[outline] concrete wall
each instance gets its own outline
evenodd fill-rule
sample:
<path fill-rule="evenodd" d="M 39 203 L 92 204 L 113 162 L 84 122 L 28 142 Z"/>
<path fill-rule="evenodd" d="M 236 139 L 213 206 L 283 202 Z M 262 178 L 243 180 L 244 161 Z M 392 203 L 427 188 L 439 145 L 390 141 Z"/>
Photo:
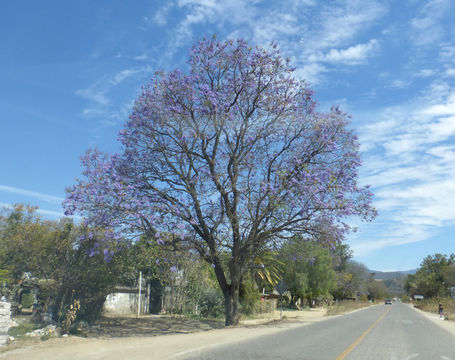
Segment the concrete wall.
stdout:
<path fill-rule="evenodd" d="M 3 301 L 0 301 L 0 345 L 5 345 L 8 339 L 8 329 L 11 322 L 11 304 L 7 302 Z"/>
<path fill-rule="evenodd" d="M 133 315 L 138 313 L 138 303 L 139 295 L 136 289 L 124 289 L 117 292 L 108 295 L 104 304 L 103 309 L 103 313 L 107 315 Z M 141 294 L 141 314 L 148 313 L 149 300 L 148 298 L 146 288 Z"/>

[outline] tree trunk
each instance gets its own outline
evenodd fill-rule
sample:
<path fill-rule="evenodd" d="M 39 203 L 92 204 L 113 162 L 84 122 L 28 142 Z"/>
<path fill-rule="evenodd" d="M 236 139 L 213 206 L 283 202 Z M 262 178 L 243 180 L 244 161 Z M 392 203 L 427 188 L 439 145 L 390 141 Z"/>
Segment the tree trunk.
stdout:
<path fill-rule="evenodd" d="M 231 282 L 228 292 L 224 294 L 225 298 L 225 325 L 228 326 L 234 325 L 238 325 L 239 321 L 239 296 L 240 282 Z"/>

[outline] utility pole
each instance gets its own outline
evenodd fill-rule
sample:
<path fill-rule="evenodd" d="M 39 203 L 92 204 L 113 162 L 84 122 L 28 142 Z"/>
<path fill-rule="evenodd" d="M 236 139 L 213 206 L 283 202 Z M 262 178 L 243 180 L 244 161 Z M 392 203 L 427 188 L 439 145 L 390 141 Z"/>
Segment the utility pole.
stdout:
<path fill-rule="evenodd" d="M 138 295 L 139 293 L 138 302 L 138 310 L 137 317 L 141 316 L 140 315 L 141 301 L 142 279 L 142 271 L 140 271 L 139 278 L 139 290 Z"/>

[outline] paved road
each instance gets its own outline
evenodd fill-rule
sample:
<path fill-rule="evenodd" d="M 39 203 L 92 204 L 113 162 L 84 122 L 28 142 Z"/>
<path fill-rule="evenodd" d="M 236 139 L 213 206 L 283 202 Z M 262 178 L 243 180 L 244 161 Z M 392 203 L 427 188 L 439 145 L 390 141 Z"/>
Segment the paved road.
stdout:
<path fill-rule="evenodd" d="M 188 354 L 184 359 L 259 359 L 263 360 L 270 359 L 340 360 L 406 360 L 455 360 L 455 336 L 451 334 L 407 305 L 398 303 L 391 305 L 380 305 L 349 314 L 333 318 L 325 321 L 280 332 L 271 336 L 265 336 L 251 340 L 213 348 Z"/>

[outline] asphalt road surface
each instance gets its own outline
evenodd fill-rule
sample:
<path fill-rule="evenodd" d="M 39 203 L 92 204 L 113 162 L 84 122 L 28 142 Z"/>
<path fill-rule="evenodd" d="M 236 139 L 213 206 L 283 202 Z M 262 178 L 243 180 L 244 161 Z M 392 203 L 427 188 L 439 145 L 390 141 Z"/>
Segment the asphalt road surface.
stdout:
<path fill-rule="evenodd" d="M 395 301 L 392 305 L 380 305 L 320 322 L 283 331 L 270 336 L 265 336 L 251 340 L 234 343 L 224 346 L 209 348 L 207 350 L 189 353 L 184 359 L 196 359 L 200 360 L 209 359 L 219 360 L 226 359 L 271 359 L 340 360 L 385 360 L 455 360 L 455 336 L 451 334 L 407 305 Z"/>

